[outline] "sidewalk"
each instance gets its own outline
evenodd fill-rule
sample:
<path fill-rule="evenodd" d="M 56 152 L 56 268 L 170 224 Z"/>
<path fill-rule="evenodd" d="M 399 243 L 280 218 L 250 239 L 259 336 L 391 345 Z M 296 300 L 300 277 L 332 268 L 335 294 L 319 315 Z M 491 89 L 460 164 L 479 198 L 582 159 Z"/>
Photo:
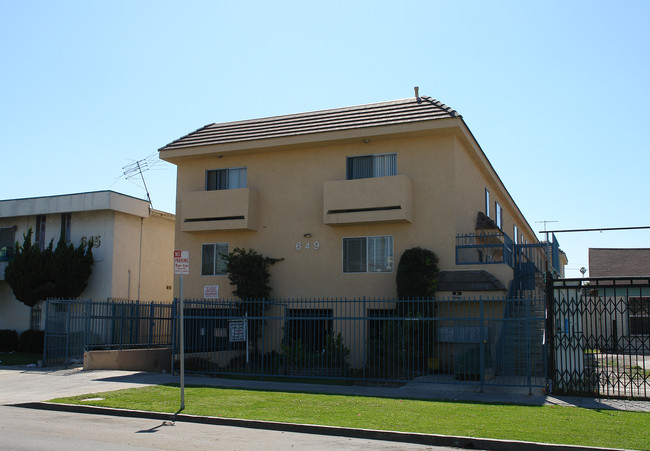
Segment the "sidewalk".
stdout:
<path fill-rule="evenodd" d="M 444 400 L 533 405 L 547 405 L 570 406 L 594 409 L 619 410 L 650 412 L 650 401 L 643 401 L 563 396 L 546 396 L 538 388 L 529 396 L 527 388 L 486 386 L 481 394 L 476 385 L 450 384 L 436 384 L 414 381 L 400 387 L 366 386 L 357 385 L 351 386 L 327 385 L 242 380 L 195 376 L 185 376 L 185 384 L 232 388 L 350 395 L 437 400 Z M 9 404 L 45 401 L 53 398 L 152 385 L 171 384 L 179 383 L 179 375 L 125 371 L 84 371 L 80 369 L 0 367 L 0 404 Z"/>

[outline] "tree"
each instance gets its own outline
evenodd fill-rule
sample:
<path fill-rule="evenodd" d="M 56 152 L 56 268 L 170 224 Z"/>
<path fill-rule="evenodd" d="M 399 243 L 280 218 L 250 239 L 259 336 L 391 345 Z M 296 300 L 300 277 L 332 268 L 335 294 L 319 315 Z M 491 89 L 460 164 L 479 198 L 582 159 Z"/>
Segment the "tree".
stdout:
<path fill-rule="evenodd" d="M 436 317 L 434 298 L 438 283 L 438 258 L 433 251 L 419 247 L 405 250 L 399 261 L 396 279 L 399 300 L 398 305 L 398 316 L 417 318 L 417 321 L 404 321 L 398 325 L 396 331 L 407 331 L 404 348 L 409 355 L 412 362 L 419 368 L 425 368 L 429 358 L 433 358 L 435 330 L 435 321 L 429 318 Z"/>
<path fill-rule="evenodd" d="M 269 297 L 272 289 L 269 285 L 270 275 L 268 269 L 269 266 L 283 260 L 275 258 L 266 257 L 252 249 L 247 250 L 240 248 L 236 248 L 225 257 L 226 263 L 226 269 L 230 283 L 236 287 L 233 293 L 242 300 L 264 299 Z"/>
<path fill-rule="evenodd" d="M 233 292 L 241 301 L 241 314 L 247 314 L 253 318 L 249 320 L 250 333 L 254 344 L 261 333 L 261 327 L 267 306 L 267 301 L 271 293 L 269 266 L 283 260 L 275 258 L 267 257 L 251 249 L 247 250 L 240 248 L 236 248 L 225 257 L 226 263 L 226 269 L 230 283 L 236 287 Z"/>
<path fill-rule="evenodd" d="M 433 251 L 419 247 L 406 250 L 402 255 L 399 262 L 396 278 L 398 297 L 402 299 L 415 298 L 433 298 L 437 289 L 439 271 L 438 266 L 439 259 Z"/>
<path fill-rule="evenodd" d="M 45 299 L 54 297 L 63 298 L 77 298 L 86 287 L 91 274 L 94 261 L 92 253 L 93 242 L 82 243 L 77 248 L 61 239 L 53 251 L 53 241 L 42 251 L 38 244 L 32 242 L 33 232 L 31 228 L 23 236 L 23 245 L 17 242 L 14 257 L 5 270 L 5 280 L 12 289 L 17 300 L 30 307 Z"/>

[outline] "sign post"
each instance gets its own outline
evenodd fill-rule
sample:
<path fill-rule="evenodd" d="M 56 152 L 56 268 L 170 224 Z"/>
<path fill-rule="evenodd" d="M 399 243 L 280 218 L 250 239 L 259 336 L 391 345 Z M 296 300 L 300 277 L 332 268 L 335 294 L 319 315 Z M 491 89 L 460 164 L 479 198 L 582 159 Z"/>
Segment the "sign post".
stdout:
<path fill-rule="evenodd" d="M 183 274 L 189 274 L 189 251 L 174 250 L 174 268 L 175 274 L 179 275 L 179 288 L 180 310 L 180 323 L 179 327 L 180 343 L 180 384 L 181 400 L 180 411 L 184 410 L 185 406 L 184 387 L 185 358 L 184 351 L 184 308 L 183 285 Z"/>

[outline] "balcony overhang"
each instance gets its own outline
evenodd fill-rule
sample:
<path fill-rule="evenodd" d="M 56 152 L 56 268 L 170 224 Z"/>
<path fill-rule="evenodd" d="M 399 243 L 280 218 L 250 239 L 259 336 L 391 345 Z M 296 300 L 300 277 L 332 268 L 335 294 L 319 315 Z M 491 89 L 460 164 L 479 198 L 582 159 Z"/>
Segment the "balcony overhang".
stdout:
<path fill-rule="evenodd" d="M 323 216 L 325 225 L 342 225 L 392 222 L 397 223 L 411 223 L 412 197 L 411 179 L 404 175 L 337 181 L 328 181 L 324 183 L 324 209 Z"/>
<path fill-rule="evenodd" d="M 258 192 L 250 188 L 240 188 L 242 189 L 219 190 L 181 193 L 179 197 L 180 203 L 180 231 L 185 232 L 219 231 L 234 230 L 257 230 Z"/>

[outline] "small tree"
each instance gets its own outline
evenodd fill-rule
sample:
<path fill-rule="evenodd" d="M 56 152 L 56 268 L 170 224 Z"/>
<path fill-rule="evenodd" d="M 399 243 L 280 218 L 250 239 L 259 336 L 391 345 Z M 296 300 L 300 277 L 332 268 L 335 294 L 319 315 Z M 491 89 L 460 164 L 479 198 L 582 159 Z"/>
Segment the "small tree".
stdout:
<path fill-rule="evenodd" d="M 433 298 L 437 289 L 439 271 L 438 266 L 439 259 L 433 251 L 419 247 L 406 250 L 402 255 L 399 262 L 396 278 L 398 297 L 402 299 L 413 298 Z"/>
<path fill-rule="evenodd" d="M 241 301 L 241 314 L 246 313 L 255 319 L 249 320 L 249 328 L 254 346 L 261 333 L 262 317 L 266 314 L 267 300 L 271 294 L 269 266 L 283 260 L 275 258 L 267 257 L 251 249 L 247 250 L 240 248 L 236 248 L 225 257 L 226 263 L 226 269 L 230 283 L 236 287 L 233 292 Z"/>
<path fill-rule="evenodd" d="M 266 257 L 252 249 L 247 250 L 240 248 L 236 248 L 225 257 L 226 263 L 226 269 L 230 283 L 236 287 L 233 293 L 242 300 L 262 299 L 269 298 L 272 289 L 269 285 L 270 275 L 268 269 L 269 266 L 283 260 L 274 258 Z"/>
<path fill-rule="evenodd" d="M 61 240 L 53 251 L 53 240 L 42 252 L 38 244 L 32 242 L 32 228 L 23 236 L 24 240 L 22 245 L 17 242 L 14 257 L 5 270 L 5 280 L 12 289 L 17 300 L 32 308 L 40 301 L 51 297 L 70 298 L 77 298 L 86 287 L 91 274 L 94 261 L 92 253 L 93 243 L 81 244 L 77 247 Z"/>
<path fill-rule="evenodd" d="M 415 247 L 407 250 L 403 253 L 399 261 L 396 279 L 398 296 L 401 300 L 398 304 L 398 315 L 406 317 L 419 317 L 419 321 L 411 322 L 405 321 L 397 330 L 407 331 L 404 348 L 411 358 L 420 368 L 424 368 L 429 358 L 433 357 L 434 332 L 435 322 L 426 318 L 436 317 L 435 306 L 433 300 L 438 284 L 438 258 L 433 251 L 419 247 Z"/>

